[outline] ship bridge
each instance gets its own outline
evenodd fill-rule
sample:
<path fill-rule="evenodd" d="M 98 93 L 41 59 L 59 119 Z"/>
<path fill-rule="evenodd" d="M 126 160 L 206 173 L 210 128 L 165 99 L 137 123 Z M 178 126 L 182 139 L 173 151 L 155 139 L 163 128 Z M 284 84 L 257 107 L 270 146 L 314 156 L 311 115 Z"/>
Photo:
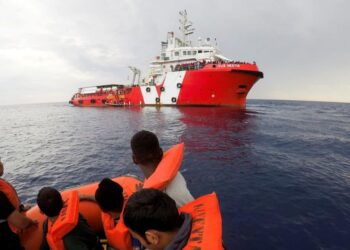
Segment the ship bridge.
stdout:
<path fill-rule="evenodd" d="M 197 44 L 194 45 L 189 36 L 196 30 L 192 26 L 192 22 L 188 20 L 186 10 L 179 12 L 181 17 L 180 22 L 180 29 L 182 33 L 182 38 L 176 37 L 174 32 L 168 32 L 166 41 L 161 42 L 161 51 L 160 56 L 157 56 L 154 61 L 151 62 L 150 66 L 149 79 L 152 79 L 162 77 L 166 72 L 173 71 L 181 64 L 186 64 L 200 62 L 202 63 L 216 61 L 231 61 L 231 60 L 221 55 L 216 43 L 216 39 L 213 41 L 209 38 L 204 39 L 198 38 Z"/>

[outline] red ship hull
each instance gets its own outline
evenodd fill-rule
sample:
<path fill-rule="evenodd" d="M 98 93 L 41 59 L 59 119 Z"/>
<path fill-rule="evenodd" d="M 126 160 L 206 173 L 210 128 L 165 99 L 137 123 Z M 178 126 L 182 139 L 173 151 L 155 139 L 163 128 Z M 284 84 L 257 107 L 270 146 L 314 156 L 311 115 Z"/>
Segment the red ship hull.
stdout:
<path fill-rule="evenodd" d="M 246 103 L 246 98 L 251 88 L 263 75 L 255 64 L 241 64 L 237 63 L 227 64 L 228 63 L 216 64 L 210 63 L 201 69 L 181 71 L 168 72 L 161 84 L 153 85 L 141 85 L 131 86 L 115 85 L 117 89 L 106 91 L 102 88 L 94 93 L 84 94 L 78 93 L 73 96 L 70 103 L 76 106 L 159 106 L 233 106 L 244 107 Z"/>

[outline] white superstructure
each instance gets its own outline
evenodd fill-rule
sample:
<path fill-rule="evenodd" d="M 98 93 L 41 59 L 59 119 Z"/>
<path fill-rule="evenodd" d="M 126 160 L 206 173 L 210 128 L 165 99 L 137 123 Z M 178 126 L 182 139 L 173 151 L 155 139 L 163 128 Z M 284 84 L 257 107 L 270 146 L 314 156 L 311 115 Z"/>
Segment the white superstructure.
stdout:
<path fill-rule="evenodd" d="M 194 28 L 192 26 L 192 22 L 188 21 L 187 16 L 187 11 L 185 10 L 180 12 L 181 19 L 180 20 L 180 29 L 182 33 L 182 39 L 175 36 L 173 32 L 168 32 L 166 42 L 161 42 L 161 52 L 160 56 L 157 56 L 155 60 L 151 62 L 149 76 L 146 80 L 146 84 L 161 84 L 167 72 L 169 72 L 181 70 L 181 65 L 194 63 L 193 68 L 200 68 L 200 62 L 208 62 L 217 60 L 224 61 L 229 61 L 231 60 L 219 54 L 221 53 L 216 46 L 212 44 L 210 38 L 206 38 L 203 42 L 199 37 L 197 45 L 193 45 L 189 37 L 194 32 Z"/>

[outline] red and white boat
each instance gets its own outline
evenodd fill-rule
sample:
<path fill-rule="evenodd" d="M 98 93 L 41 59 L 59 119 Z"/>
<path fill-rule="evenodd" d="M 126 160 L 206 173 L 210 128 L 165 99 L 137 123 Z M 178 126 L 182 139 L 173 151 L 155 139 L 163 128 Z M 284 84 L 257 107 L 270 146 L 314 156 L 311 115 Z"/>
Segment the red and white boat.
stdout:
<path fill-rule="evenodd" d="M 244 107 L 246 103 L 246 97 L 253 85 L 261 78 L 263 78 L 263 74 L 255 63 L 249 63 L 230 60 L 222 55 L 215 44 L 211 43 L 209 38 L 204 40 L 198 39 L 198 45 L 193 45 L 189 37 L 193 32 L 192 24 L 187 18 L 187 10 L 179 12 L 181 16 L 180 23 L 180 29 L 182 32 L 182 38 L 175 37 L 173 32 L 168 32 L 166 42 L 161 42 L 161 51 L 160 56 L 150 63 L 150 71 L 147 77 L 140 82 L 140 70 L 134 67 L 129 67 L 134 74 L 133 81 L 129 84 L 114 84 L 86 87 L 80 88 L 78 92 L 71 98 L 70 103 L 76 106 L 106 106 L 110 105 L 119 106 L 183 106 L 187 105 L 198 106 L 233 106 Z"/>

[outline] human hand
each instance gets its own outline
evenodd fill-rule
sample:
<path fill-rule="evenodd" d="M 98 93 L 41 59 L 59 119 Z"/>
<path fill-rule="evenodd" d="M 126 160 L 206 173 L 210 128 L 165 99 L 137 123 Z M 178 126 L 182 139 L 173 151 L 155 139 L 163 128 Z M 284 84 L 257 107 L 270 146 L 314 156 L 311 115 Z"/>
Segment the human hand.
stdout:
<path fill-rule="evenodd" d="M 143 187 L 143 183 L 139 183 L 135 185 L 136 191 L 138 191 L 142 189 Z"/>
<path fill-rule="evenodd" d="M 20 207 L 20 212 L 24 212 L 29 210 L 31 207 L 31 205 L 27 203 L 23 204 L 21 204 Z"/>

